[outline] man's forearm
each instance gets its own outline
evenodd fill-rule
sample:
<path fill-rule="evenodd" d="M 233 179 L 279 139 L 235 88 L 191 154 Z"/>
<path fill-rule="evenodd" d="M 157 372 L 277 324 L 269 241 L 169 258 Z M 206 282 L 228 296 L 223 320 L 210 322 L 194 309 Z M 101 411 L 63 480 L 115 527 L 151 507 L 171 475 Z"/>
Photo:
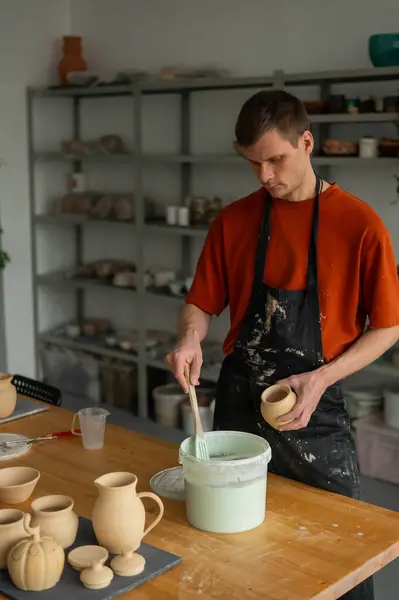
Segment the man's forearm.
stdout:
<path fill-rule="evenodd" d="M 197 332 L 200 343 L 204 340 L 208 333 L 212 317 L 211 315 L 203 311 L 194 305 L 190 304 L 185 304 L 180 313 L 178 331 L 179 339 L 186 337 L 191 332 Z"/>
<path fill-rule="evenodd" d="M 344 378 L 360 370 L 378 358 L 394 344 L 399 338 L 399 326 L 394 327 L 379 329 L 369 329 L 346 351 L 336 359 L 320 368 L 316 371 L 321 374 L 325 380 L 326 386 L 331 385 Z"/>

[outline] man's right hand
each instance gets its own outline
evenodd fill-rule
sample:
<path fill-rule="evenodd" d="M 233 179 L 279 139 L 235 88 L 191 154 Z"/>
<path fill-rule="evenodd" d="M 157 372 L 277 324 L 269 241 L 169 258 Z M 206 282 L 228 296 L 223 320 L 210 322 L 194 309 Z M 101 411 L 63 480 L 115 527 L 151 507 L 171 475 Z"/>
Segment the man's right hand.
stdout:
<path fill-rule="evenodd" d="M 178 382 L 186 393 L 188 392 L 188 387 L 184 372 L 184 368 L 186 363 L 190 365 L 190 383 L 198 386 L 201 367 L 203 362 L 202 353 L 199 337 L 197 331 L 190 331 L 180 338 L 172 351 L 166 355 L 165 362 L 176 378 Z"/>

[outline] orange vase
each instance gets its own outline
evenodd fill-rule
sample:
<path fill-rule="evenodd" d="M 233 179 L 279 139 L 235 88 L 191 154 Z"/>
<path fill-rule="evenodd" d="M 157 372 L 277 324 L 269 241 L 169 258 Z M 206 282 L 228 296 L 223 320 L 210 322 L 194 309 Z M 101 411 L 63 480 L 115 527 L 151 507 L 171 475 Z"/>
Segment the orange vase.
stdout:
<path fill-rule="evenodd" d="M 82 55 L 82 38 L 78 36 L 64 36 L 63 39 L 64 40 L 63 49 L 64 54 L 58 66 L 58 69 L 60 81 L 64 85 L 68 83 L 67 78 L 68 73 L 73 72 L 81 72 L 87 70 L 87 65 Z"/>

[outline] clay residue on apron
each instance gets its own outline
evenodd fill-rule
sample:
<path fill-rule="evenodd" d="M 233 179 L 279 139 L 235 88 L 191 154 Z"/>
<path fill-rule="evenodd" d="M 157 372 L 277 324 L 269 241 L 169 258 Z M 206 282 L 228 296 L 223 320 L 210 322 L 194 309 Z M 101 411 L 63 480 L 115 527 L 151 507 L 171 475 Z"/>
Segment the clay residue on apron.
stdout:
<path fill-rule="evenodd" d="M 304 357 L 305 355 L 303 351 L 299 350 L 290 347 L 285 349 L 285 352 L 290 353 L 296 354 L 298 356 Z"/>
<path fill-rule="evenodd" d="M 271 328 L 272 317 L 275 315 L 282 319 L 286 319 L 286 312 L 283 306 L 281 306 L 275 298 L 268 292 L 266 303 L 266 310 L 265 333 L 269 333 Z"/>

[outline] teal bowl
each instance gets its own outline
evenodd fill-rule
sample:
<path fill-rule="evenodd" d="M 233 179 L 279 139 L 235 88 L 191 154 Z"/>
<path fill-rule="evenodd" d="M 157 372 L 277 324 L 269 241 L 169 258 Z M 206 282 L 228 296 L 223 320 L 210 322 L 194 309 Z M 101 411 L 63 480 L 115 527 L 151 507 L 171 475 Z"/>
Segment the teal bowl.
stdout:
<path fill-rule="evenodd" d="M 370 36 L 369 41 L 369 56 L 374 67 L 388 67 L 399 66 L 399 33 L 379 34 Z"/>

